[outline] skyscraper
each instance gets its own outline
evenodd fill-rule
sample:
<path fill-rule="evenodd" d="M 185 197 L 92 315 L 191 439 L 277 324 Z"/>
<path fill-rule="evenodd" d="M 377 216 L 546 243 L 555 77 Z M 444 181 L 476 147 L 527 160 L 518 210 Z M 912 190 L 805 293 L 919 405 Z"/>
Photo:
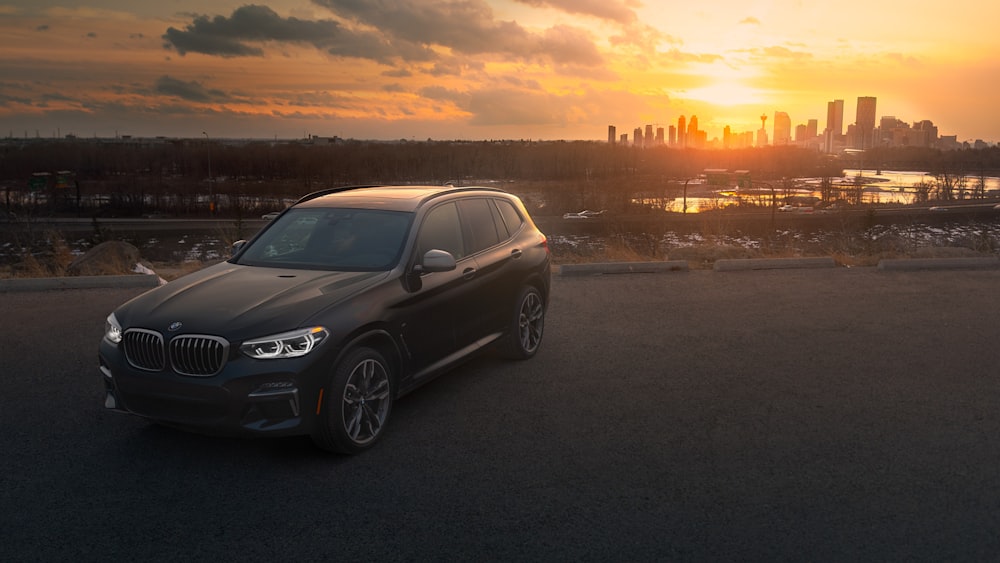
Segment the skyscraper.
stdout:
<path fill-rule="evenodd" d="M 678 140 L 678 146 L 682 147 L 682 148 L 686 146 L 685 138 L 687 130 L 686 127 L 686 119 L 683 115 L 679 117 L 677 126 Z"/>
<path fill-rule="evenodd" d="M 775 146 L 791 144 L 792 136 L 792 130 L 791 121 L 789 115 L 785 112 L 776 111 L 774 115 L 773 128 L 773 143 Z"/>
<path fill-rule="evenodd" d="M 608 125 L 608 144 L 615 144 L 617 136 L 616 133 L 616 127 L 613 125 Z"/>
<path fill-rule="evenodd" d="M 698 116 L 692 115 L 688 124 L 688 128 L 686 136 L 686 146 L 693 148 L 702 148 L 700 140 L 698 125 Z"/>
<path fill-rule="evenodd" d="M 855 120 L 857 138 L 854 143 L 855 148 L 864 149 L 873 147 L 873 137 L 876 121 L 876 97 L 859 97 L 857 102 L 856 121 Z"/>
<path fill-rule="evenodd" d="M 844 100 L 834 100 L 827 103 L 827 121 L 826 130 L 832 133 L 834 136 L 839 137 L 843 134 L 843 124 Z"/>

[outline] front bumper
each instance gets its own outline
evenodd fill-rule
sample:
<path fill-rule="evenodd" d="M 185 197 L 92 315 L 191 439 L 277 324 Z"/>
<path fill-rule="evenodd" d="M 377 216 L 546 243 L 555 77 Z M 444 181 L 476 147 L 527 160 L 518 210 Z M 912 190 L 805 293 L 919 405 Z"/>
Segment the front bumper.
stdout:
<path fill-rule="evenodd" d="M 212 435 L 279 436 L 310 434 L 314 425 L 320 388 L 328 373 L 324 366 L 329 364 L 307 357 L 284 360 L 255 360 L 241 356 L 231 358 L 221 372 L 212 377 L 196 377 L 179 375 L 167 369 L 159 372 L 144 371 L 131 366 L 117 347 L 103 340 L 99 353 L 99 366 L 105 391 L 104 406 L 109 409 L 136 415 L 172 426 Z"/>

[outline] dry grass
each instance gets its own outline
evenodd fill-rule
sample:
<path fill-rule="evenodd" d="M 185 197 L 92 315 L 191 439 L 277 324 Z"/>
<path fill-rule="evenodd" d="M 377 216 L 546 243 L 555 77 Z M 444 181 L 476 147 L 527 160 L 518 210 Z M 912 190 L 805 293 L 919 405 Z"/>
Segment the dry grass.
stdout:
<path fill-rule="evenodd" d="M 46 243 L 41 251 L 35 253 L 29 252 L 25 253 L 19 263 L 10 264 L 0 269 L 0 278 L 25 278 L 48 277 L 61 277 L 67 275 L 67 268 L 73 261 L 75 257 L 66 241 L 58 232 L 48 231 L 42 236 Z"/>
<path fill-rule="evenodd" d="M 553 260 L 555 264 L 570 264 L 612 262 L 639 262 L 677 260 L 686 261 L 691 269 L 711 269 L 719 259 L 776 258 L 810 256 L 832 256 L 838 265 L 855 267 L 876 266 L 881 259 L 909 258 L 936 258 L 996 255 L 991 246 L 984 246 L 982 251 L 967 247 L 933 246 L 915 247 L 902 241 L 882 241 L 877 244 L 858 244 L 841 241 L 807 251 L 790 246 L 750 249 L 741 246 L 709 243 L 665 249 L 654 238 L 610 236 L 601 247 L 553 248 Z M 75 258 L 66 242 L 58 233 L 48 232 L 45 237 L 48 246 L 40 251 L 25 254 L 19 263 L 0 266 L 0 278 L 60 277 L 70 275 L 67 268 Z M 213 262 L 193 261 L 143 263 L 163 279 L 170 281 L 199 270 Z M 134 264 L 111 264 L 105 273 L 132 274 Z"/>

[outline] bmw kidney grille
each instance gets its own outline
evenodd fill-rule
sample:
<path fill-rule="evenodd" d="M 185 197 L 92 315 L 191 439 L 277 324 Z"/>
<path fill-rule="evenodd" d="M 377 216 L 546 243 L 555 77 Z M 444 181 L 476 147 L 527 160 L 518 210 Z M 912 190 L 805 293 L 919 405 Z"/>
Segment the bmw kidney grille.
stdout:
<path fill-rule="evenodd" d="M 122 344 L 129 364 L 138 369 L 149 371 L 161 371 L 165 369 L 168 358 L 171 369 L 179 374 L 190 376 L 212 376 L 221 371 L 227 359 L 229 345 L 228 341 L 220 337 L 205 335 L 179 335 L 170 340 L 168 348 L 165 353 L 163 336 L 158 332 L 145 329 L 130 329 L 124 332 Z"/>

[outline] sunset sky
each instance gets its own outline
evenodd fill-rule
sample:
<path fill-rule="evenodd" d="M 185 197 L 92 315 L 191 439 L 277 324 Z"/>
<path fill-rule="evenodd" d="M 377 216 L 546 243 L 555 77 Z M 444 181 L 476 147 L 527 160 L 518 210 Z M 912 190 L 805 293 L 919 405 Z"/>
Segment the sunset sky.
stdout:
<path fill-rule="evenodd" d="M 605 139 L 609 124 L 630 135 L 636 126 L 676 124 L 678 117 L 695 115 L 711 140 L 728 124 L 735 132 L 759 129 L 761 113 L 767 115 L 769 135 L 775 110 L 789 113 L 793 126 L 817 118 L 820 131 L 826 125 L 826 101 L 845 99 L 845 125 L 854 122 L 857 97 L 876 96 L 879 116 L 891 115 L 909 123 L 930 118 L 944 135 L 957 135 L 959 140 L 1000 141 L 1000 4 L 978 0 L 915 0 L 905 3 L 850 0 L 836 2 L 808 0 L 677 2 L 646 0 L 262 0 L 257 4 L 219 0 L 17 0 L 0 4 L 0 137 L 116 136 L 295 138 L 311 135 L 371 139 Z"/>

